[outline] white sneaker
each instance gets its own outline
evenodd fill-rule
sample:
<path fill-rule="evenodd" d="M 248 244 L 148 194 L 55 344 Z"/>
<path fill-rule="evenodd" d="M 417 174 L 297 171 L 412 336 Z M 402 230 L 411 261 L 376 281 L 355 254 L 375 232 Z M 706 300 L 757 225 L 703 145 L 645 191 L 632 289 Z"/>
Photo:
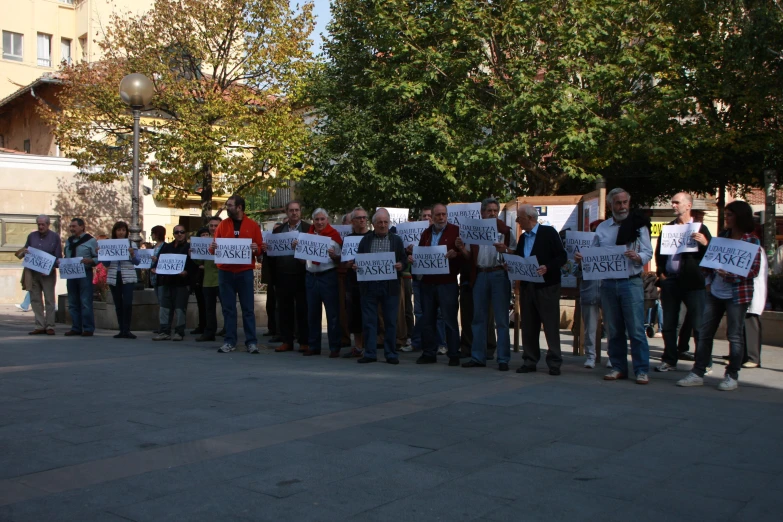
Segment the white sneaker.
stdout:
<path fill-rule="evenodd" d="M 412 341 L 411 338 L 407 338 L 406 341 L 405 346 L 410 346 L 412 345 Z"/>
<path fill-rule="evenodd" d="M 183 341 L 184 337 L 184 336 L 178 333 L 174 333 L 172 337 L 172 340 L 175 341 Z"/>
<path fill-rule="evenodd" d="M 440 355 L 446 355 L 448 352 L 447 347 L 442 345 L 438 347 L 437 353 Z"/>
<path fill-rule="evenodd" d="M 411 345 L 407 345 L 399 348 L 399 351 L 406 352 L 411 352 L 413 351 L 413 347 Z"/>
<path fill-rule="evenodd" d="M 650 384 L 649 383 L 649 377 L 646 373 L 640 372 L 636 377 L 636 383 L 642 385 Z"/>
<path fill-rule="evenodd" d="M 609 359 L 607 355 L 606 361 L 606 365 L 605 363 L 606 368 L 612 368 L 612 364 L 610 359 Z"/>
<path fill-rule="evenodd" d="M 584 363 L 584 367 L 587 368 L 591 369 L 595 368 L 595 361 L 592 359 L 587 359 Z"/>
<path fill-rule="evenodd" d="M 155 341 L 170 340 L 171 338 L 170 334 L 163 332 L 161 332 L 152 338 L 153 341 Z"/>
<path fill-rule="evenodd" d="M 738 389 L 738 381 L 734 379 L 727 375 L 726 375 L 724 379 L 717 387 L 718 390 L 723 391 L 732 391 Z"/>
<path fill-rule="evenodd" d="M 655 367 L 655 371 L 660 372 L 665 372 L 674 371 L 678 370 L 676 365 L 671 365 L 665 362 L 662 362 L 659 366 Z"/>
<path fill-rule="evenodd" d="M 689 387 L 702 386 L 704 382 L 702 377 L 700 377 L 691 371 L 686 377 L 677 381 L 676 385 L 682 387 Z"/>
<path fill-rule="evenodd" d="M 15 303 L 15 307 L 22 312 L 29 312 L 29 308 L 26 309 L 21 306 L 22 305 L 16 304 Z"/>
<path fill-rule="evenodd" d="M 236 346 L 226 343 L 224 343 L 217 351 L 220 353 L 228 353 L 233 351 L 236 350 Z"/>
<path fill-rule="evenodd" d="M 249 344 L 248 343 L 247 348 L 248 353 L 253 354 L 258 354 L 259 352 L 259 350 L 257 344 Z"/>
<path fill-rule="evenodd" d="M 714 372 L 713 371 L 712 366 L 710 366 L 706 368 L 705 372 L 705 376 L 710 375 Z"/>

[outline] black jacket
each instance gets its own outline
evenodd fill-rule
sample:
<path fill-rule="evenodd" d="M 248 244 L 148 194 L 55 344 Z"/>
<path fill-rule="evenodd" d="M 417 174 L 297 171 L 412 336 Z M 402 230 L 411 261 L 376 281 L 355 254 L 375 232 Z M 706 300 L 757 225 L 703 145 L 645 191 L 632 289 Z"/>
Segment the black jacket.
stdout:
<path fill-rule="evenodd" d="M 680 254 L 680 268 L 679 273 L 676 278 L 680 289 L 686 291 L 705 289 L 705 278 L 699 265 L 708 247 L 700 244 L 699 243 L 698 252 Z M 670 256 L 660 254 L 660 247 L 661 245 L 659 240 L 654 253 L 656 264 L 656 271 L 659 276 L 666 273 L 666 265 Z M 700 228 L 700 233 L 704 235 L 709 242 L 711 235 L 706 226 L 703 223 Z M 677 224 L 676 219 L 667 224 L 672 225 Z"/>
<path fill-rule="evenodd" d="M 402 269 L 397 272 L 397 280 L 362 282 L 358 282 L 361 294 L 365 294 L 371 285 L 387 285 L 387 291 L 389 296 L 399 295 L 401 286 L 399 281 L 402 277 L 402 272 L 406 269 L 408 262 L 404 244 L 401 238 L 396 234 L 389 232 L 388 236 L 390 241 L 390 251 L 394 252 L 396 261 L 402 263 Z M 363 254 L 371 253 L 371 245 L 376 233 L 370 232 L 365 235 L 358 245 L 357 252 Z"/>
<path fill-rule="evenodd" d="M 270 278 L 274 283 L 277 277 L 282 276 L 288 276 L 295 275 L 304 278 L 306 273 L 306 264 L 296 259 L 292 256 L 282 256 L 268 257 L 270 272 Z M 288 225 L 284 224 L 273 229 L 273 234 L 284 233 L 288 232 Z M 309 222 L 301 221 L 300 232 L 308 233 L 311 226 Z"/>
<path fill-rule="evenodd" d="M 156 280 L 156 286 L 161 286 L 180 287 L 192 285 L 192 279 L 198 271 L 198 266 L 190 257 L 189 252 L 190 246 L 188 242 L 184 242 L 177 246 L 175 242 L 165 243 L 159 252 L 158 257 L 163 254 L 182 254 L 187 256 L 184 272 L 188 272 L 186 276 L 174 275 L 157 275 Z M 157 266 L 157 262 L 151 264 L 152 269 Z"/>
<path fill-rule="evenodd" d="M 561 283 L 561 267 L 567 263 L 567 254 L 557 230 L 553 227 L 544 225 L 539 225 L 530 256 L 536 256 L 539 266 L 547 266 L 547 271 L 544 277 L 544 283 L 533 283 L 540 287 L 546 287 Z M 524 251 L 525 237 L 524 233 L 519 238 L 517 248 L 515 253 L 520 256 L 524 257 Z"/>

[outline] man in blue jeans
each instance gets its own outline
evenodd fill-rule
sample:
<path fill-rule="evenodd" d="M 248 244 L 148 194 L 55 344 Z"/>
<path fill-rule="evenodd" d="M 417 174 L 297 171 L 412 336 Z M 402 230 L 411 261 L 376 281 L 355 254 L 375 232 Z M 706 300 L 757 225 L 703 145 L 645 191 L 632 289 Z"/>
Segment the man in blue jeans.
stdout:
<path fill-rule="evenodd" d="M 84 337 L 93 336 L 95 328 L 93 305 L 93 267 L 98 256 L 97 251 L 97 240 L 85 232 L 85 221 L 80 218 L 73 218 L 69 226 L 70 236 L 67 240 L 64 253 L 66 258 L 82 258 L 82 262 L 85 266 L 86 278 L 67 279 L 68 307 L 72 322 L 71 329 L 63 335 L 67 336 L 75 336 L 80 335 Z"/>
<path fill-rule="evenodd" d="M 422 326 L 423 314 L 421 304 L 421 294 L 420 292 L 422 275 L 414 275 L 412 279 L 412 288 L 414 308 L 414 327 L 411 336 L 411 346 L 401 348 L 402 352 L 421 351 L 422 334 L 421 332 Z M 445 326 L 440 309 L 439 309 L 436 323 L 438 347 L 445 347 Z M 422 208 L 420 215 L 420 220 L 432 222 L 432 208 L 428 206 Z M 413 245 L 406 248 L 408 255 L 412 254 Z"/>

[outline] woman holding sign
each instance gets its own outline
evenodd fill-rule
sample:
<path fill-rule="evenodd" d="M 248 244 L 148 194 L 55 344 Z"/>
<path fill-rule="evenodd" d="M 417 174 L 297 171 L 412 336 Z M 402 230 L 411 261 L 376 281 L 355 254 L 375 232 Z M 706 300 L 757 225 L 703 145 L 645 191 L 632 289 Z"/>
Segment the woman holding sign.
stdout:
<path fill-rule="evenodd" d="M 129 247 L 129 259 L 118 261 L 100 261 L 107 269 L 107 280 L 114 302 L 120 332 L 113 338 L 122 338 L 135 339 L 136 337 L 130 330 L 132 313 L 133 293 L 135 285 L 138 280 L 135 267 L 141 261 L 134 257 L 134 249 Z M 111 236 L 113 240 L 129 238 L 129 228 L 126 222 L 118 221 L 113 226 Z M 97 251 L 100 257 L 100 246 Z"/>
<path fill-rule="evenodd" d="M 760 243 L 754 234 L 753 211 L 745 201 L 734 201 L 726 206 L 724 213 L 724 229 L 718 237 L 733 240 L 729 242 L 715 240 L 711 241 L 701 265 L 710 266 L 707 278 L 708 291 L 706 307 L 702 322 L 698 329 L 699 336 L 694 365 L 689 375 L 676 383 L 681 387 L 702 386 L 707 366 L 711 366 L 714 336 L 725 314 L 727 329 L 726 335 L 729 342 L 730 353 L 724 379 L 718 386 L 719 391 L 732 391 L 738 388 L 738 375 L 744 354 L 744 322 L 746 313 L 754 292 L 754 278 L 759 274 L 760 260 Z M 740 242 L 755 245 L 749 249 Z M 724 268 L 714 268 L 716 264 Z"/>

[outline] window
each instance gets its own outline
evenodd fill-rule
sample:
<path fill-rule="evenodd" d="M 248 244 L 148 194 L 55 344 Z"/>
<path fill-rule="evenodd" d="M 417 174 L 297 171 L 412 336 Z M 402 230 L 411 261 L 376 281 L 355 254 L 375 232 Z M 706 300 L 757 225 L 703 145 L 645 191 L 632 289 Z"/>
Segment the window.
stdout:
<path fill-rule="evenodd" d="M 81 54 L 81 60 L 86 61 L 88 61 L 87 37 L 86 35 L 79 38 L 79 42 Z"/>
<path fill-rule="evenodd" d="M 21 261 L 15 257 L 14 253 L 25 244 L 28 235 L 32 232 L 36 230 L 36 224 L 37 216 L 31 215 L 0 214 L 0 264 L 21 264 Z M 55 216 L 50 216 L 51 225 L 49 229 L 59 234 L 59 218 Z"/>
<path fill-rule="evenodd" d="M 67 64 L 72 64 L 71 50 L 71 46 L 72 40 L 65 38 L 61 38 L 61 60 Z"/>
<path fill-rule="evenodd" d="M 37 65 L 44 67 L 51 67 L 52 63 L 51 56 L 51 44 L 52 36 L 47 34 L 39 33 L 37 35 Z"/>
<path fill-rule="evenodd" d="M 22 34 L 6 31 L 2 31 L 3 58 L 5 59 L 17 61 L 23 61 L 23 36 Z"/>
<path fill-rule="evenodd" d="M 75 3 L 74 0 L 60 0 L 61 4 L 62 3 L 73 5 Z"/>

